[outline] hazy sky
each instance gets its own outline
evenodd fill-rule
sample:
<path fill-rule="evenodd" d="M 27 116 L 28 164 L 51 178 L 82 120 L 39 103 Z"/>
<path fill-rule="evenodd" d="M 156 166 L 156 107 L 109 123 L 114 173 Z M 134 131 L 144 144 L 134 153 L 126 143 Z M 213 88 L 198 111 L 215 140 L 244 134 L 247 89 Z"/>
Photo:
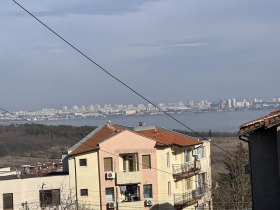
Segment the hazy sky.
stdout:
<path fill-rule="evenodd" d="M 280 38 L 280 1 L 248 0 L 133 0 L 18 0 L 21 4 L 54 30 L 113 74 L 154 102 L 168 102 L 207 99 L 280 96 L 279 90 L 280 86 L 279 56 Z M 12 110 L 81 105 L 112 103 L 144 103 L 144 101 L 111 78 L 68 46 L 42 26 L 10 0 L 2 0 L 0 8 L 0 23 L 1 27 L 0 40 L 0 66 L 1 70 L 0 83 L 1 91 L 0 106 Z"/>

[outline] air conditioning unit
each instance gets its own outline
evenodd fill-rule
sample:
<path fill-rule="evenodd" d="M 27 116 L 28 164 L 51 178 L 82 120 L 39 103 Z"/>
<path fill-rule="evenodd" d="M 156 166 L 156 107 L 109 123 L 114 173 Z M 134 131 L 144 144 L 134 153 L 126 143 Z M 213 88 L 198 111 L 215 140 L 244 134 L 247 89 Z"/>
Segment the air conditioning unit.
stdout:
<path fill-rule="evenodd" d="M 111 201 L 107 203 L 109 209 L 113 209 L 116 208 L 116 203 L 113 201 Z"/>
<path fill-rule="evenodd" d="M 153 199 L 146 199 L 145 202 L 145 206 L 152 206 L 154 204 Z"/>
<path fill-rule="evenodd" d="M 197 149 L 195 149 L 192 151 L 193 155 L 193 156 L 197 156 L 198 154 L 198 153 Z"/>
<path fill-rule="evenodd" d="M 115 172 L 109 171 L 111 172 L 106 172 L 106 179 L 114 179 L 115 177 Z"/>

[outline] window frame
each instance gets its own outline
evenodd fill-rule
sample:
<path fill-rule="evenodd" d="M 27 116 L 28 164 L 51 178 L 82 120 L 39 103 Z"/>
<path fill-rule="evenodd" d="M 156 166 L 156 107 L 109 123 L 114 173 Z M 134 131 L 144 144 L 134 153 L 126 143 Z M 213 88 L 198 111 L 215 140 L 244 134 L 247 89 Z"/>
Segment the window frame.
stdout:
<path fill-rule="evenodd" d="M 88 189 L 80 189 L 80 196 L 88 196 Z"/>
<path fill-rule="evenodd" d="M 87 159 L 86 158 L 83 158 L 79 159 L 79 166 L 87 166 Z"/>
<path fill-rule="evenodd" d="M 168 181 L 168 196 L 171 196 L 172 192 L 171 191 L 171 181 Z"/>
<path fill-rule="evenodd" d="M 61 197 L 60 190 L 61 189 L 49 189 L 45 190 L 39 190 L 39 195 L 40 207 L 44 207 L 59 206 L 61 204 L 61 200 L 60 195 Z M 46 198 L 46 194 L 48 196 L 47 194 L 49 194 L 51 195 L 50 198 Z M 48 201 L 44 199 L 51 199 L 51 201 Z M 58 193 L 58 196 L 59 197 L 55 197 L 53 196 L 57 196 L 56 193 Z"/>
<path fill-rule="evenodd" d="M 169 169 L 170 165 L 170 153 L 168 152 L 166 154 L 167 166 Z"/>
<path fill-rule="evenodd" d="M 151 169 L 151 155 L 149 154 L 145 155 L 142 155 L 142 169 Z M 144 157 L 148 157 L 148 161 L 147 159 L 148 163 L 149 164 L 144 163 Z"/>
<path fill-rule="evenodd" d="M 114 171 L 113 170 L 113 158 L 111 157 L 106 157 L 103 159 L 104 167 L 104 172 Z M 111 165 L 110 170 L 106 170 L 105 167 L 106 169 L 105 164 L 105 160 L 110 160 L 110 167 Z"/>
<path fill-rule="evenodd" d="M 13 197 L 13 193 L 4 193 L 3 196 L 3 210 L 13 210 L 14 208 Z M 10 197 L 8 198 L 12 200 L 8 201 L 11 202 L 11 206 L 6 207 L 5 204 L 7 205 L 7 203 L 5 201 L 5 197 Z"/>
<path fill-rule="evenodd" d="M 197 150 L 197 154 L 198 154 L 197 158 L 200 159 L 204 159 L 205 157 L 205 146 L 200 146 L 202 147 L 198 147 Z"/>
<path fill-rule="evenodd" d="M 186 163 L 191 161 L 191 157 L 192 151 L 191 149 L 185 149 L 184 154 L 184 162 Z"/>
<path fill-rule="evenodd" d="M 152 184 L 144 184 L 143 187 L 143 194 L 144 198 L 153 198 L 153 188 Z M 145 190 L 149 190 L 149 192 L 147 193 L 145 193 Z M 145 196 L 148 194 L 148 197 Z M 148 187 L 149 186 L 149 188 L 145 188 Z"/>
<path fill-rule="evenodd" d="M 106 203 L 113 201 L 115 201 L 115 194 L 114 189 L 115 191 L 114 187 L 107 187 L 109 188 L 105 188 L 105 197 Z M 112 194 L 111 193 L 112 197 L 112 200 L 107 200 L 108 197 L 106 197 L 110 195 L 111 194 L 107 194 L 107 190 L 111 190 Z"/>

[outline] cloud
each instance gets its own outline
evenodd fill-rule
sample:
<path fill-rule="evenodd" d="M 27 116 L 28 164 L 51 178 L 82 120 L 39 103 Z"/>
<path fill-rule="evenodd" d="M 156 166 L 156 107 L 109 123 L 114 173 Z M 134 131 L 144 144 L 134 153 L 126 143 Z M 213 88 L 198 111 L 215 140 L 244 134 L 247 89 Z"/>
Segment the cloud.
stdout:
<path fill-rule="evenodd" d="M 212 44 L 208 42 L 194 42 L 192 43 L 187 43 L 175 44 L 167 45 L 167 47 L 197 47 L 204 46 Z"/>
<path fill-rule="evenodd" d="M 130 12 L 137 12 L 141 11 L 142 7 L 147 4 L 159 1 L 161 0 L 120 0 L 83 0 L 79 1 L 75 0 L 62 1 L 50 0 L 45 0 L 39 1 L 35 0 L 31 0 L 27 2 L 26 1 L 22 2 L 18 0 L 19 4 L 20 4 L 28 10 L 37 16 L 63 16 L 71 14 L 80 15 L 121 15 Z M 11 7 L 10 7 L 8 11 L 2 11 L 7 14 L 19 16 L 20 15 L 18 11 Z"/>

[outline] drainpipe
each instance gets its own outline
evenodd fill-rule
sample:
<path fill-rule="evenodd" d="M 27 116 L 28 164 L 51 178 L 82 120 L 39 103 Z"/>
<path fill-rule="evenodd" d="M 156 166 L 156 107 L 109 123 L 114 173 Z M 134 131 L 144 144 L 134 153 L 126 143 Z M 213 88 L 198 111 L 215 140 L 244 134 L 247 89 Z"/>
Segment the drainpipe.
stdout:
<path fill-rule="evenodd" d="M 249 153 L 249 157 L 250 173 L 251 189 L 252 205 L 252 210 L 254 210 L 254 205 L 253 198 L 254 200 L 253 191 L 252 175 L 251 158 L 251 149 L 250 136 L 248 133 L 247 135 L 245 134 L 243 135 L 239 135 L 239 138 L 240 140 L 245 142 L 248 143 Z"/>
<path fill-rule="evenodd" d="M 100 210 L 102 209 L 102 201 L 101 186 L 101 180 L 100 167 L 100 163 L 99 150 L 97 150 L 98 165 L 98 172 L 99 186 L 99 192 L 100 206 Z"/>
<path fill-rule="evenodd" d="M 77 178 L 76 163 L 76 159 L 74 156 L 74 163 L 75 177 L 75 188 L 76 202 L 76 209 L 79 210 L 78 199 L 77 183 Z"/>

